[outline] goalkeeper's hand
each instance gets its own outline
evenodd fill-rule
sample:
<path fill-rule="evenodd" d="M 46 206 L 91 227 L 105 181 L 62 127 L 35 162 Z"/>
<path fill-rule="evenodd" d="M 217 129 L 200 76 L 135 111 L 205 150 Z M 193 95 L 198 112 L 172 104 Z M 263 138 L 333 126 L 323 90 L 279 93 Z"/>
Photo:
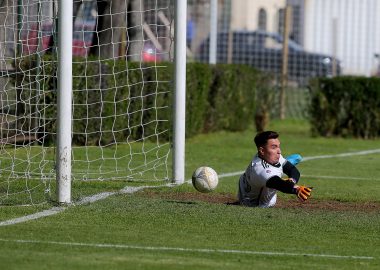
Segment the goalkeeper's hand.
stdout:
<path fill-rule="evenodd" d="M 311 196 L 312 187 L 301 186 L 297 186 L 296 188 L 296 192 L 297 196 L 300 200 L 304 202 L 305 201 Z"/>

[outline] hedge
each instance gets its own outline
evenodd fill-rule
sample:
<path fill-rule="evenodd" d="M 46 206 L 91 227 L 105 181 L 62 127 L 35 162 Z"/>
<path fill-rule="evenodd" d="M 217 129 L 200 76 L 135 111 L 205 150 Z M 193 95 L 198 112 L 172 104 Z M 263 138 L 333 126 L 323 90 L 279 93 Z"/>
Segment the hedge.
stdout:
<path fill-rule="evenodd" d="M 75 59 L 73 65 L 73 144 L 78 145 L 108 145 L 115 141 L 146 140 L 169 140 L 171 136 L 173 85 L 171 81 L 174 67 L 172 63 L 128 63 L 122 60 L 117 61 L 107 60 L 102 61 L 89 59 L 85 62 L 81 59 Z M 188 138 L 202 132 L 208 132 L 222 130 L 240 131 L 252 126 L 254 119 L 256 81 L 260 73 L 254 69 L 243 65 L 212 65 L 197 63 L 187 63 L 186 99 L 186 134 Z M 37 97 L 37 106 L 40 112 L 39 126 L 44 126 L 45 133 L 39 133 L 41 143 L 47 144 L 53 142 L 56 132 L 57 100 L 56 61 L 51 61 L 50 57 L 45 57 L 40 63 L 40 68 L 35 68 L 36 64 L 28 59 L 18 64 L 18 74 L 15 78 L 16 89 L 24 89 L 18 93 L 18 100 L 28 102 L 33 96 Z M 20 118 L 29 107 L 19 105 L 17 109 L 13 109 Z M 27 130 L 27 127 L 33 126 L 32 120 L 25 118 L 23 126 L 18 128 Z M 37 75 L 39 79 L 38 91 L 35 86 L 30 87 Z"/>
<path fill-rule="evenodd" d="M 380 134 L 380 78 L 354 77 L 348 77 L 327 78 L 315 80 L 311 86 L 311 98 L 310 119 L 313 135 L 330 136 L 355 137 L 360 138 L 377 138 Z"/>
<path fill-rule="evenodd" d="M 238 131 L 244 130 L 252 126 L 254 122 L 254 118 L 256 94 L 256 82 L 260 73 L 248 66 L 244 65 L 235 65 L 219 64 L 217 65 L 211 66 L 213 76 L 211 85 L 208 94 L 208 108 L 205 121 L 204 131 L 208 132 L 221 130 Z"/>

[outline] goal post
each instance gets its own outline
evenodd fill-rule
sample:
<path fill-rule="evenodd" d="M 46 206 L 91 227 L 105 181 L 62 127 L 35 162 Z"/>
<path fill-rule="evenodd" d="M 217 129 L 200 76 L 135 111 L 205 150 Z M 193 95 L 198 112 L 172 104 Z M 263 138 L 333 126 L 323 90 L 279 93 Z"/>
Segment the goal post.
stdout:
<path fill-rule="evenodd" d="M 176 10 L 175 19 L 175 88 L 174 111 L 174 127 L 173 170 L 173 181 L 178 184 L 184 183 L 185 179 L 185 135 L 186 105 L 186 51 L 187 47 L 186 42 L 186 19 L 182 19 L 187 17 L 187 1 L 176 1 L 175 10 Z"/>
<path fill-rule="evenodd" d="M 101 186 L 122 188 L 130 182 L 156 184 L 171 182 L 178 184 L 184 183 L 185 123 L 186 37 L 186 1 L 158 0 L 122 0 L 118 1 L 72 0 L 29 0 L 25 1 L 4 1 L 0 2 L 0 183 L 0 205 L 29 204 L 52 202 L 66 204 L 99 190 Z"/>
<path fill-rule="evenodd" d="M 73 18 L 73 0 L 60 0 L 59 3 L 58 28 L 59 26 L 58 35 L 58 75 L 57 116 L 57 152 L 56 161 L 57 197 L 58 203 L 71 203 L 71 155 L 72 149 L 71 144 L 72 122 L 72 64 Z"/>

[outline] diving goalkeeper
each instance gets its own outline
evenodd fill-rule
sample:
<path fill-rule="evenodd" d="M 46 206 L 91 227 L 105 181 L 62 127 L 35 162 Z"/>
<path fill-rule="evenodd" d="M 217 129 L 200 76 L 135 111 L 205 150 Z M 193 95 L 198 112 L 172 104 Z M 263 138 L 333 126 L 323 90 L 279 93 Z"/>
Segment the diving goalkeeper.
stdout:
<path fill-rule="evenodd" d="M 273 131 L 265 131 L 257 134 L 254 140 L 257 148 L 257 153 L 244 173 L 240 176 L 238 187 L 238 199 L 241 205 L 255 207 L 273 207 L 277 199 L 277 191 L 290 194 L 295 194 L 301 201 L 305 201 L 311 196 L 311 188 L 297 184 L 300 178 L 300 173 L 295 166 L 302 158 L 298 155 L 293 155 L 286 159 L 281 154 L 279 134 Z M 281 178 L 285 173 L 289 178 L 285 180 Z"/>

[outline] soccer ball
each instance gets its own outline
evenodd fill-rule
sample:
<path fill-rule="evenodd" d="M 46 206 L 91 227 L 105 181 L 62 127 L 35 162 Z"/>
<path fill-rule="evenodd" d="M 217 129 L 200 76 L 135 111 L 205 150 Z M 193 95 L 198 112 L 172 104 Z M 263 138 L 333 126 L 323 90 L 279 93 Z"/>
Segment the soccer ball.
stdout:
<path fill-rule="evenodd" d="M 203 193 L 207 193 L 212 191 L 217 187 L 218 183 L 218 176 L 214 169 L 204 166 L 195 170 L 192 176 L 192 183 L 196 190 Z"/>

